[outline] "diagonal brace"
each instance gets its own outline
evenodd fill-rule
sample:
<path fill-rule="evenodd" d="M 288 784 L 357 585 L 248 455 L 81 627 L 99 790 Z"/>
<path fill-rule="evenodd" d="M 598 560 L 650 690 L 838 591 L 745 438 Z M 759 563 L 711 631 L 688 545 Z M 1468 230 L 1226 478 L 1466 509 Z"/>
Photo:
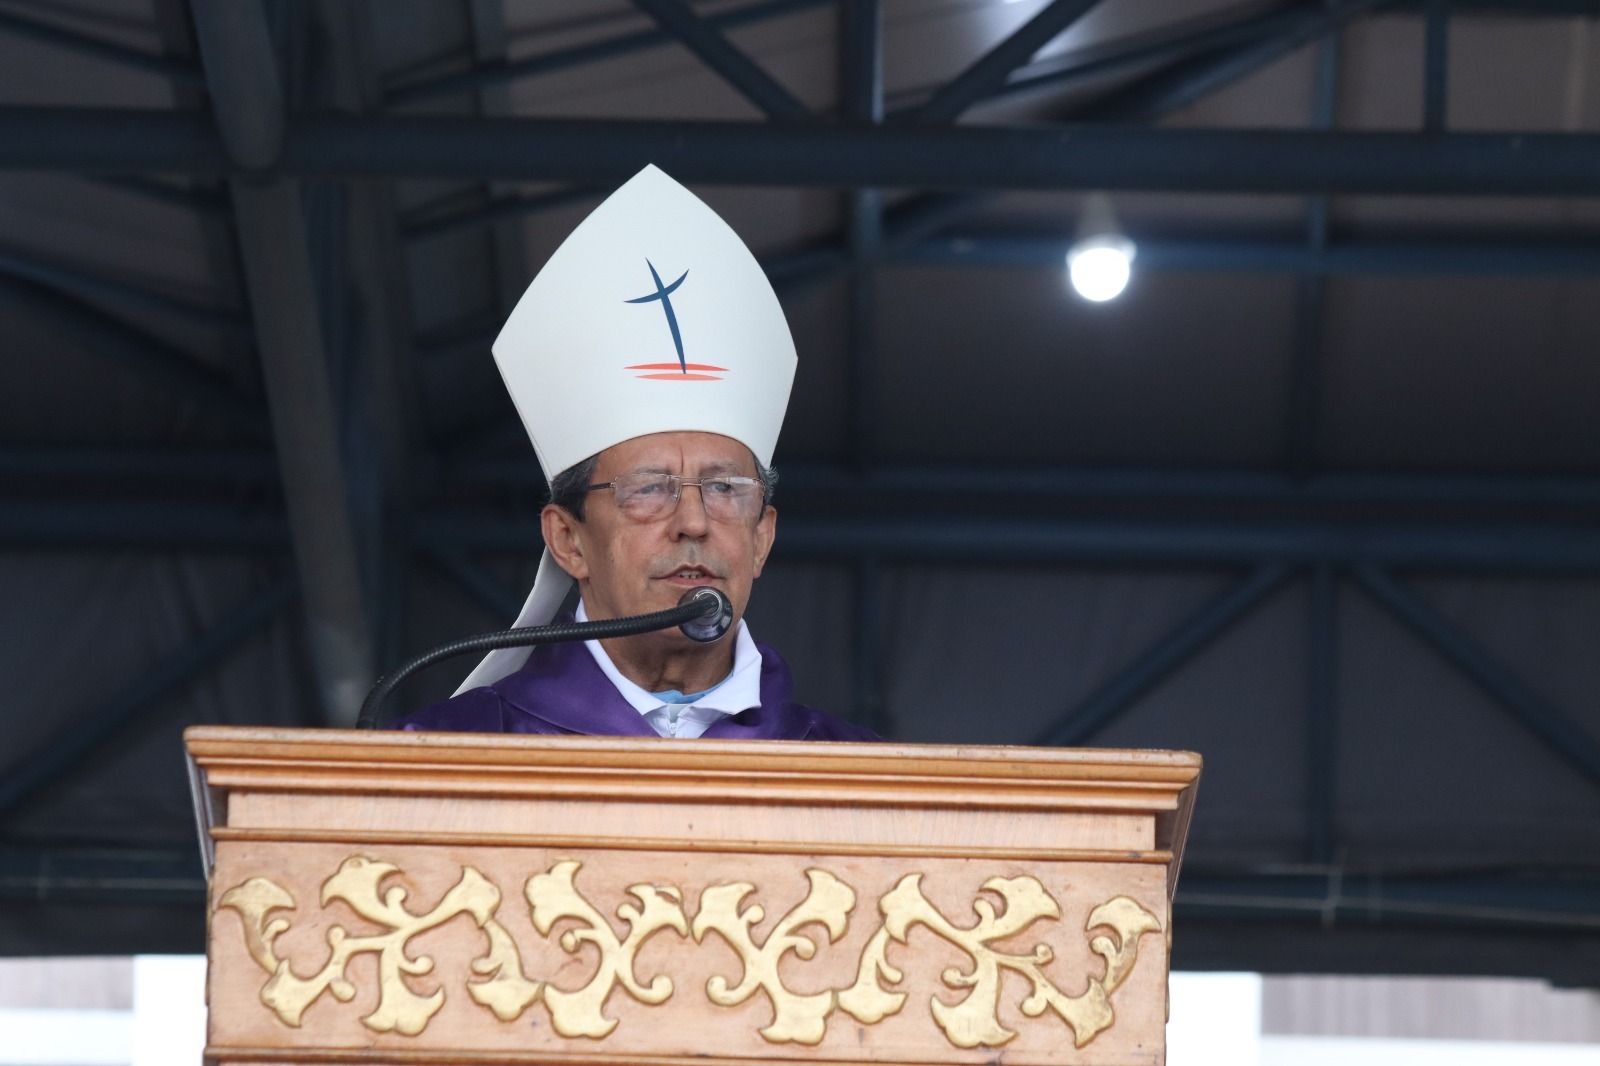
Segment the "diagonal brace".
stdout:
<path fill-rule="evenodd" d="M 1056 0 L 1007 38 L 995 46 L 911 114 L 912 121 L 932 124 L 952 122 L 969 107 L 998 90 L 1012 73 L 1030 60 L 1032 56 L 1093 7 L 1097 0 Z"/>
<path fill-rule="evenodd" d="M 1600 786 L 1600 745 L 1592 735 L 1456 627 L 1418 595 L 1399 584 L 1382 567 L 1368 563 L 1352 566 L 1351 577 L 1368 595 L 1445 660 L 1501 705 L 1513 718 L 1569 764 Z"/>
<path fill-rule="evenodd" d="M 1108 123 L 1149 121 L 1188 107 L 1237 83 L 1298 50 L 1342 29 L 1357 18 L 1388 5 L 1393 0 L 1334 0 L 1325 7 L 1309 5 L 1305 16 L 1276 36 L 1202 54 L 1158 72 L 1090 106 L 1089 113 L 1070 116 L 1076 120 L 1089 119 Z"/>
<path fill-rule="evenodd" d="M 812 118 L 810 109 L 713 27 L 680 0 L 633 0 L 634 5 L 680 41 L 709 67 L 773 120 L 802 121 Z"/>
<path fill-rule="evenodd" d="M 1284 562 L 1263 563 L 1156 642 L 1127 667 L 1100 687 L 1048 729 L 1034 743 L 1039 746 L 1071 746 L 1083 743 L 1247 615 L 1289 578 L 1292 568 Z"/>
<path fill-rule="evenodd" d="M 400 84 L 385 91 L 384 102 L 392 106 L 400 106 L 488 88 L 628 56 L 673 42 L 674 37 L 658 27 L 502 62 L 476 65 L 460 73 Z M 706 25 L 717 30 L 737 28 L 809 10 L 834 0 L 765 0 L 738 8 L 700 17 Z"/>

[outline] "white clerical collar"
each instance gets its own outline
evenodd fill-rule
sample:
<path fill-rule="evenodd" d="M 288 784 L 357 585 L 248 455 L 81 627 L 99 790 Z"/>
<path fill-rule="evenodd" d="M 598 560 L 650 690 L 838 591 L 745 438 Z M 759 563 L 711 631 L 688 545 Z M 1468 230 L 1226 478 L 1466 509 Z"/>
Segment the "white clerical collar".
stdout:
<path fill-rule="evenodd" d="M 718 720 L 760 705 L 761 657 L 743 619 L 736 626 L 733 668 L 726 678 L 691 703 L 669 704 L 622 675 L 598 641 L 585 641 L 585 645 L 599 667 L 626 701 L 637 710 L 658 733 L 666 736 L 697 737 Z M 584 605 L 580 599 L 575 616 L 577 622 L 588 621 Z"/>

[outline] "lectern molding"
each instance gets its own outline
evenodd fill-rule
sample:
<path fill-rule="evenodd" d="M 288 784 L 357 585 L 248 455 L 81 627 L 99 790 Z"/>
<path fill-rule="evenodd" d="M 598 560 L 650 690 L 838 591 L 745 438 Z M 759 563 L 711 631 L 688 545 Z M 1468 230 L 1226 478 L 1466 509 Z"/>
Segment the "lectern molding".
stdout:
<path fill-rule="evenodd" d="M 1201 762 L 1194 754 L 980 747 L 296 731 L 199 727 L 186 734 L 211 866 L 208 1060 L 214 1063 L 508 1063 L 979 1062 L 1148 1064 L 1162 1062 L 1171 895 Z"/>

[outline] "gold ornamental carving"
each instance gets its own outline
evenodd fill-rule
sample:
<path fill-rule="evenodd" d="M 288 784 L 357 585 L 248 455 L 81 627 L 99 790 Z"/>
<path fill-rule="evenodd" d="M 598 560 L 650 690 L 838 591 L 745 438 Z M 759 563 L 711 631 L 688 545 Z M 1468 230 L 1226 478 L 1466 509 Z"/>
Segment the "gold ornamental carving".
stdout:
<path fill-rule="evenodd" d="M 808 895 L 779 919 L 759 944 L 753 932 L 767 914 L 748 882 L 714 884 L 701 891 L 691 923 L 681 890 L 671 885 L 634 884 L 615 913 L 627 927 L 620 933 L 578 887 L 579 861 L 562 860 L 522 885 L 533 927 L 544 938 L 565 921 L 557 942 L 568 955 L 592 944 L 599 963 L 580 988 L 566 989 L 528 975 L 515 938 L 495 917 L 502 902 L 501 889 L 470 865 L 432 909 L 419 915 L 406 907 L 405 874 L 394 865 L 353 855 L 321 886 L 322 907 L 339 901 L 382 931 L 359 935 L 336 923 L 327 930 L 328 957 L 314 974 L 303 978 L 276 945 L 292 923 L 281 913 L 299 908 L 292 893 L 266 877 L 253 877 L 222 894 L 216 906 L 239 914 L 247 953 L 268 975 L 259 1000 L 285 1024 L 298 1027 L 307 1008 L 326 992 L 341 1003 L 355 999 L 356 989 L 346 972 L 352 959 L 367 952 L 378 957 L 378 1005 L 360 1021 L 374 1032 L 421 1033 L 446 1001 L 443 984 L 427 996 L 414 991 L 406 979 L 432 973 L 433 958 L 408 953 L 410 939 L 465 913 L 484 936 L 483 954 L 472 961 L 464 990 L 471 999 L 507 1023 L 541 1002 L 561 1037 L 604 1039 L 620 1024 L 603 1009 L 617 987 L 646 1007 L 664 1004 L 675 992 L 674 980 L 663 972 L 642 980 L 634 967 L 645 941 L 667 932 L 696 945 L 713 933 L 731 948 L 743 970 L 736 975 L 714 974 L 703 991 L 717 1006 L 736 1006 L 761 993 L 771 1005 L 772 1022 L 758 1032 L 769 1043 L 820 1044 L 832 1013 L 838 1009 L 871 1026 L 906 1008 L 910 994 L 892 988 L 906 977 L 894 960 L 914 927 L 923 927 L 964 953 L 968 963 L 942 971 L 942 985 L 961 996 L 953 1003 L 934 995 L 927 1004 L 931 1018 L 952 1045 L 962 1049 L 1005 1045 L 1018 1034 L 1000 1022 L 1003 971 L 1025 978 L 1032 991 L 1016 1006 L 1030 1019 L 1052 1012 L 1069 1028 L 1079 1048 L 1115 1023 L 1111 997 L 1136 965 L 1139 938 L 1162 927 L 1155 915 L 1124 895 L 1093 908 L 1086 925 L 1090 950 L 1105 961 L 1104 975 L 1088 977 L 1082 993 L 1068 996 L 1043 972 L 1056 953 L 1043 939 L 1020 953 L 999 946 L 1032 931 L 1036 922 L 1060 919 L 1061 905 L 1034 876 L 991 877 L 971 904 L 976 922 L 959 926 L 923 895 L 921 873 L 909 873 L 876 902 L 880 923 L 861 952 L 850 986 L 801 995 L 786 986 L 779 971 L 784 956 L 813 960 L 823 936 L 830 945 L 844 937 L 857 904 L 857 891 L 827 870 L 808 869 Z"/>
<path fill-rule="evenodd" d="M 369 1029 L 417 1035 L 445 1002 L 442 987 L 429 996 L 414 994 L 401 975 L 427 975 L 434 967 L 429 956 L 409 957 L 405 949 L 411 938 L 467 912 L 490 936 L 489 964 L 494 990 L 487 1006 L 521 988 L 530 1003 L 538 988 L 521 974 L 520 960 L 511 937 L 492 918 L 500 902 L 500 890 L 473 867 L 465 867 L 460 879 L 433 910 L 418 916 L 404 908 L 408 890 L 396 884 L 381 892 L 383 881 L 400 872 L 396 866 L 353 855 L 323 884 L 320 900 L 324 908 L 337 899 L 349 905 L 359 916 L 387 929 L 376 935 L 356 936 L 337 924 L 328 929 L 329 959 L 314 976 L 302 979 L 276 951 L 276 939 L 291 927 L 288 921 L 272 913 L 298 906 L 289 892 L 267 878 L 254 877 L 223 894 L 217 907 L 236 910 L 243 920 L 246 946 L 252 958 L 271 975 L 261 991 L 261 1000 L 287 1024 L 298 1027 L 305 1009 L 326 991 L 345 1003 L 354 998 L 355 990 L 345 973 L 353 957 L 368 952 L 378 954 L 380 998 L 376 1010 L 361 1020 Z"/>
<path fill-rule="evenodd" d="M 755 944 L 750 930 L 766 916 L 758 903 L 740 912 L 739 905 L 756 888 L 746 882 L 713 886 L 703 891 L 693 927 L 695 941 L 701 941 L 707 932 L 715 931 L 738 953 L 745 972 L 739 983 L 730 988 L 726 977 L 717 974 L 708 981 L 706 991 L 711 1001 L 724 1006 L 739 1005 L 760 989 L 770 999 L 775 1017 L 771 1025 L 759 1031 L 766 1040 L 816 1045 L 823 1039 L 826 1021 L 836 1002 L 832 991 L 800 996 L 786 989 L 777 972 L 781 957 L 791 950 L 804 961 L 814 957 L 817 947 L 815 941 L 797 931 L 804 926 L 818 923 L 826 928 L 831 943 L 846 933 L 849 912 L 855 907 L 855 892 L 827 871 L 807 870 L 810 887 L 807 897 L 781 919 L 762 945 Z"/>
<path fill-rule="evenodd" d="M 580 989 L 569 993 L 545 985 L 544 1000 L 556 1031 L 563 1036 L 605 1037 L 618 1025 L 615 1019 L 605 1018 L 600 1011 L 615 985 L 620 984 L 633 998 L 648 1005 L 659 1005 L 672 995 L 674 985 L 668 975 L 656 975 L 648 985 L 642 985 L 633 973 L 633 960 L 646 939 L 664 929 L 673 929 L 681 936 L 688 932 L 679 890 L 670 886 L 633 885 L 628 890 L 640 905 L 623 904 L 617 912 L 629 926 L 628 936 L 619 939 L 606 919 L 578 892 L 573 879 L 581 864 L 566 859 L 528 882 L 525 895 L 532 909 L 533 922 L 541 935 L 547 935 L 556 921 L 570 917 L 587 923 L 585 929 L 563 932 L 560 942 L 564 950 L 574 954 L 582 943 L 592 943 L 599 949 L 600 963 L 597 973 Z"/>
<path fill-rule="evenodd" d="M 1005 902 L 998 915 L 991 900 L 979 897 L 972 905 L 979 919 L 971 928 L 956 927 L 921 894 L 921 874 L 907 874 L 878 904 L 885 920 L 863 953 L 856 983 L 839 995 L 840 1006 L 863 1023 L 873 1024 L 903 1008 L 907 994 L 885 990 L 881 981 L 900 982 L 903 973 L 888 962 L 887 951 L 891 940 L 904 944 L 912 926 L 923 925 L 967 954 L 973 966 L 969 972 L 952 967 L 942 973 L 946 987 L 971 991 L 955 1006 L 934 998 L 929 1011 L 952 1044 L 961 1048 L 1003 1045 L 1017 1035 L 999 1023 L 1000 972 L 1007 968 L 1027 977 L 1033 991 L 1019 1006 L 1031 1018 L 1053 1009 L 1073 1031 L 1075 1046 L 1081 1047 L 1115 1021 L 1109 997 L 1133 969 L 1139 935 L 1161 928 L 1156 917 L 1122 895 L 1094 909 L 1086 928 L 1106 927 L 1114 931 L 1115 941 L 1103 936 L 1092 938 L 1090 948 L 1108 963 L 1103 978 L 1090 978 L 1084 994 L 1068 998 L 1040 970 L 1055 958 L 1049 944 L 1038 943 L 1025 956 L 999 951 L 992 944 L 1019 935 L 1040 918 L 1060 918 L 1060 907 L 1037 879 L 1029 876 L 990 879 L 982 886 Z"/>

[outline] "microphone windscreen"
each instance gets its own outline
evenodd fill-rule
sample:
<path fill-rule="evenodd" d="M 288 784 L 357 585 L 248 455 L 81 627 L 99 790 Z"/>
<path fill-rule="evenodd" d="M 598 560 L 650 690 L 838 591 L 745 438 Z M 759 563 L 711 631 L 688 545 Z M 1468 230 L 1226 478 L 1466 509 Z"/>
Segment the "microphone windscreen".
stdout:
<path fill-rule="evenodd" d="M 709 643 L 721 639 L 731 627 L 733 620 L 733 606 L 730 599 L 720 590 L 706 586 L 689 590 L 680 600 L 680 605 L 702 599 L 706 604 L 704 612 L 680 626 L 681 631 L 692 640 L 703 643 Z"/>

